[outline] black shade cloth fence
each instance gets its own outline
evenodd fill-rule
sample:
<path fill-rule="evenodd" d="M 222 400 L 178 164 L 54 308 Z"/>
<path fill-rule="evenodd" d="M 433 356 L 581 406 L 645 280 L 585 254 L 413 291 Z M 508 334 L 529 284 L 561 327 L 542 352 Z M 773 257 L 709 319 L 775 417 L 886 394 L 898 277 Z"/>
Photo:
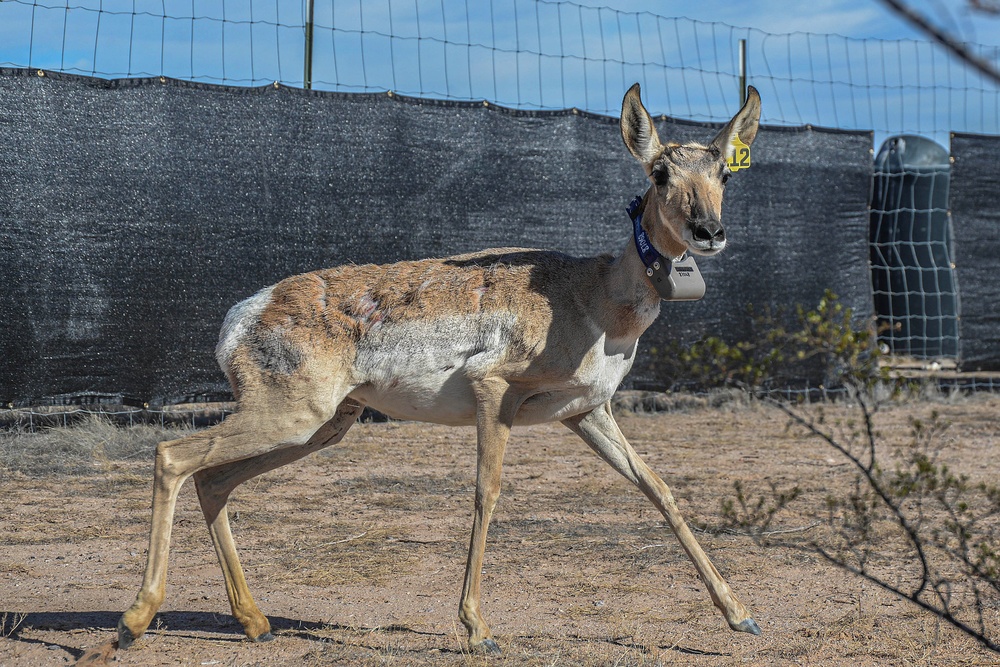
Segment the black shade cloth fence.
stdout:
<path fill-rule="evenodd" d="M 960 366 L 963 371 L 1000 371 L 1000 309 L 997 304 L 1000 293 L 1000 165 L 1000 136 L 990 135 L 954 134 L 950 140 L 953 162 L 950 199 L 955 251 L 956 276 L 959 296 Z"/>
<path fill-rule="evenodd" d="M 158 404 L 224 397 L 229 389 L 212 356 L 222 318 L 233 303 L 288 275 L 345 262 L 382 262 L 458 253 L 491 246 L 546 247 L 577 255 L 620 251 L 631 238 L 625 204 L 646 186 L 641 168 L 622 145 L 616 119 L 568 111 L 538 112 L 513 111 L 481 103 L 439 102 L 379 94 L 324 93 L 276 86 L 237 89 L 156 78 L 111 81 L 17 69 L 0 71 L 0 394 L 3 403 L 77 402 L 100 398 Z M 663 388 L 675 379 L 656 376 L 655 351 L 671 340 L 691 342 L 708 334 L 739 341 L 749 334 L 748 306 L 814 305 L 829 287 L 864 319 L 872 313 L 868 242 L 868 203 L 872 169 L 871 133 L 798 128 L 763 128 L 753 147 L 753 167 L 731 178 L 723 211 L 731 249 L 700 262 L 709 290 L 701 302 L 664 304 L 663 314 L 643 339 L 630 381 L 636 387 Z M 709 141 L 718 127 L 663 118 L 657 121 L 662 140 Z"/>

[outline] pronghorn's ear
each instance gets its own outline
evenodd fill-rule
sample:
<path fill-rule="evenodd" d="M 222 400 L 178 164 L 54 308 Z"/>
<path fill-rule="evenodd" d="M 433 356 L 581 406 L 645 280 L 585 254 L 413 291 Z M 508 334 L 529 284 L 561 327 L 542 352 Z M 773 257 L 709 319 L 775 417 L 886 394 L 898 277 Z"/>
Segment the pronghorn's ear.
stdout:
<path fill-rule="evenodd" d="M 641 102 L 639 83 L 635 83 L 627 92 L 623 100 L 620 124 L 623 140 L 631 154 L 644 164 L 650 164 L 663 149 L 651 118 Z"/>
<path fill-rule="evenodd" d="M 747 99 L 742 108 L 733 118 L 717 135 L 712 141 L 711 146 L 716 148 L 728 158 L 731 157 L 732 147 L 731 139 L 733 134 L 737 135 L 741 142 L 749 146 L 754 140 L 758 130 L 760 115 L 760 97 L 756 89 L 752 86 L 748 86 Z"/>

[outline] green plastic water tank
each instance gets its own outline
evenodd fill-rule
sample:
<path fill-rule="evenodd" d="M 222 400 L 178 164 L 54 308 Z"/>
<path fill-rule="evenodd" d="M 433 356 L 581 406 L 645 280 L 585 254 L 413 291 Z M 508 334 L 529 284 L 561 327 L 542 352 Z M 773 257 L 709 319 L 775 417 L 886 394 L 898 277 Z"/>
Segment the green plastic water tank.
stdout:
<path fill-rule="evenodd" d="M 892 353 L 920 358 L 958 357 L 958 316 L 949 207 L 950 163 L 948 151 L 930 139 L 910 134 L 887 138 L 876 156 L 870 220 L 871 262 L 875 310 L 878 319 L 880 343 Z"/>

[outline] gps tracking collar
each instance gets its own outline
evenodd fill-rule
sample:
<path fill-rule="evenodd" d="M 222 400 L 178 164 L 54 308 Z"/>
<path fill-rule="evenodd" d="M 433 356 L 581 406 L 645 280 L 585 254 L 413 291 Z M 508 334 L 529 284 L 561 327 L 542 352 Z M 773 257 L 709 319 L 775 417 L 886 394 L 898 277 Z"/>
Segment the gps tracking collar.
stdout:
<path fill-rule="evenodd" d="M 642 196 L 636 196 L 625 209 L 633 222 L 634 241 L 639 255 L 646 268 L 646 274 L 650 282 L 662 300 L 671 301 L 691 301 L 701 299 L 706 291 L 705 283 L 693 257 L 686 253 L 677 259 L 671 259 L 663 256 L 656 250 L 641 224 L 642 215 L 640 211 L 642 200 Z"/>

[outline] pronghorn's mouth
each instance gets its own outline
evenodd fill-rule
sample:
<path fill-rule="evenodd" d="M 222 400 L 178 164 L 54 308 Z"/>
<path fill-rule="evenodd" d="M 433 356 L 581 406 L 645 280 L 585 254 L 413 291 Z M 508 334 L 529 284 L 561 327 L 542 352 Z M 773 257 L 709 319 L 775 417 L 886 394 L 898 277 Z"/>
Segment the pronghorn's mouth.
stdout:
<path fill-rule="evenodd" d="M 696 238 L 685 229 L 684 240 L 690 252 L 697 255 L 708 256 L 714 255 L 722 251 L 726 245 L 726 240 L 724 237 L 720 239 L 700 239 Z"/>

